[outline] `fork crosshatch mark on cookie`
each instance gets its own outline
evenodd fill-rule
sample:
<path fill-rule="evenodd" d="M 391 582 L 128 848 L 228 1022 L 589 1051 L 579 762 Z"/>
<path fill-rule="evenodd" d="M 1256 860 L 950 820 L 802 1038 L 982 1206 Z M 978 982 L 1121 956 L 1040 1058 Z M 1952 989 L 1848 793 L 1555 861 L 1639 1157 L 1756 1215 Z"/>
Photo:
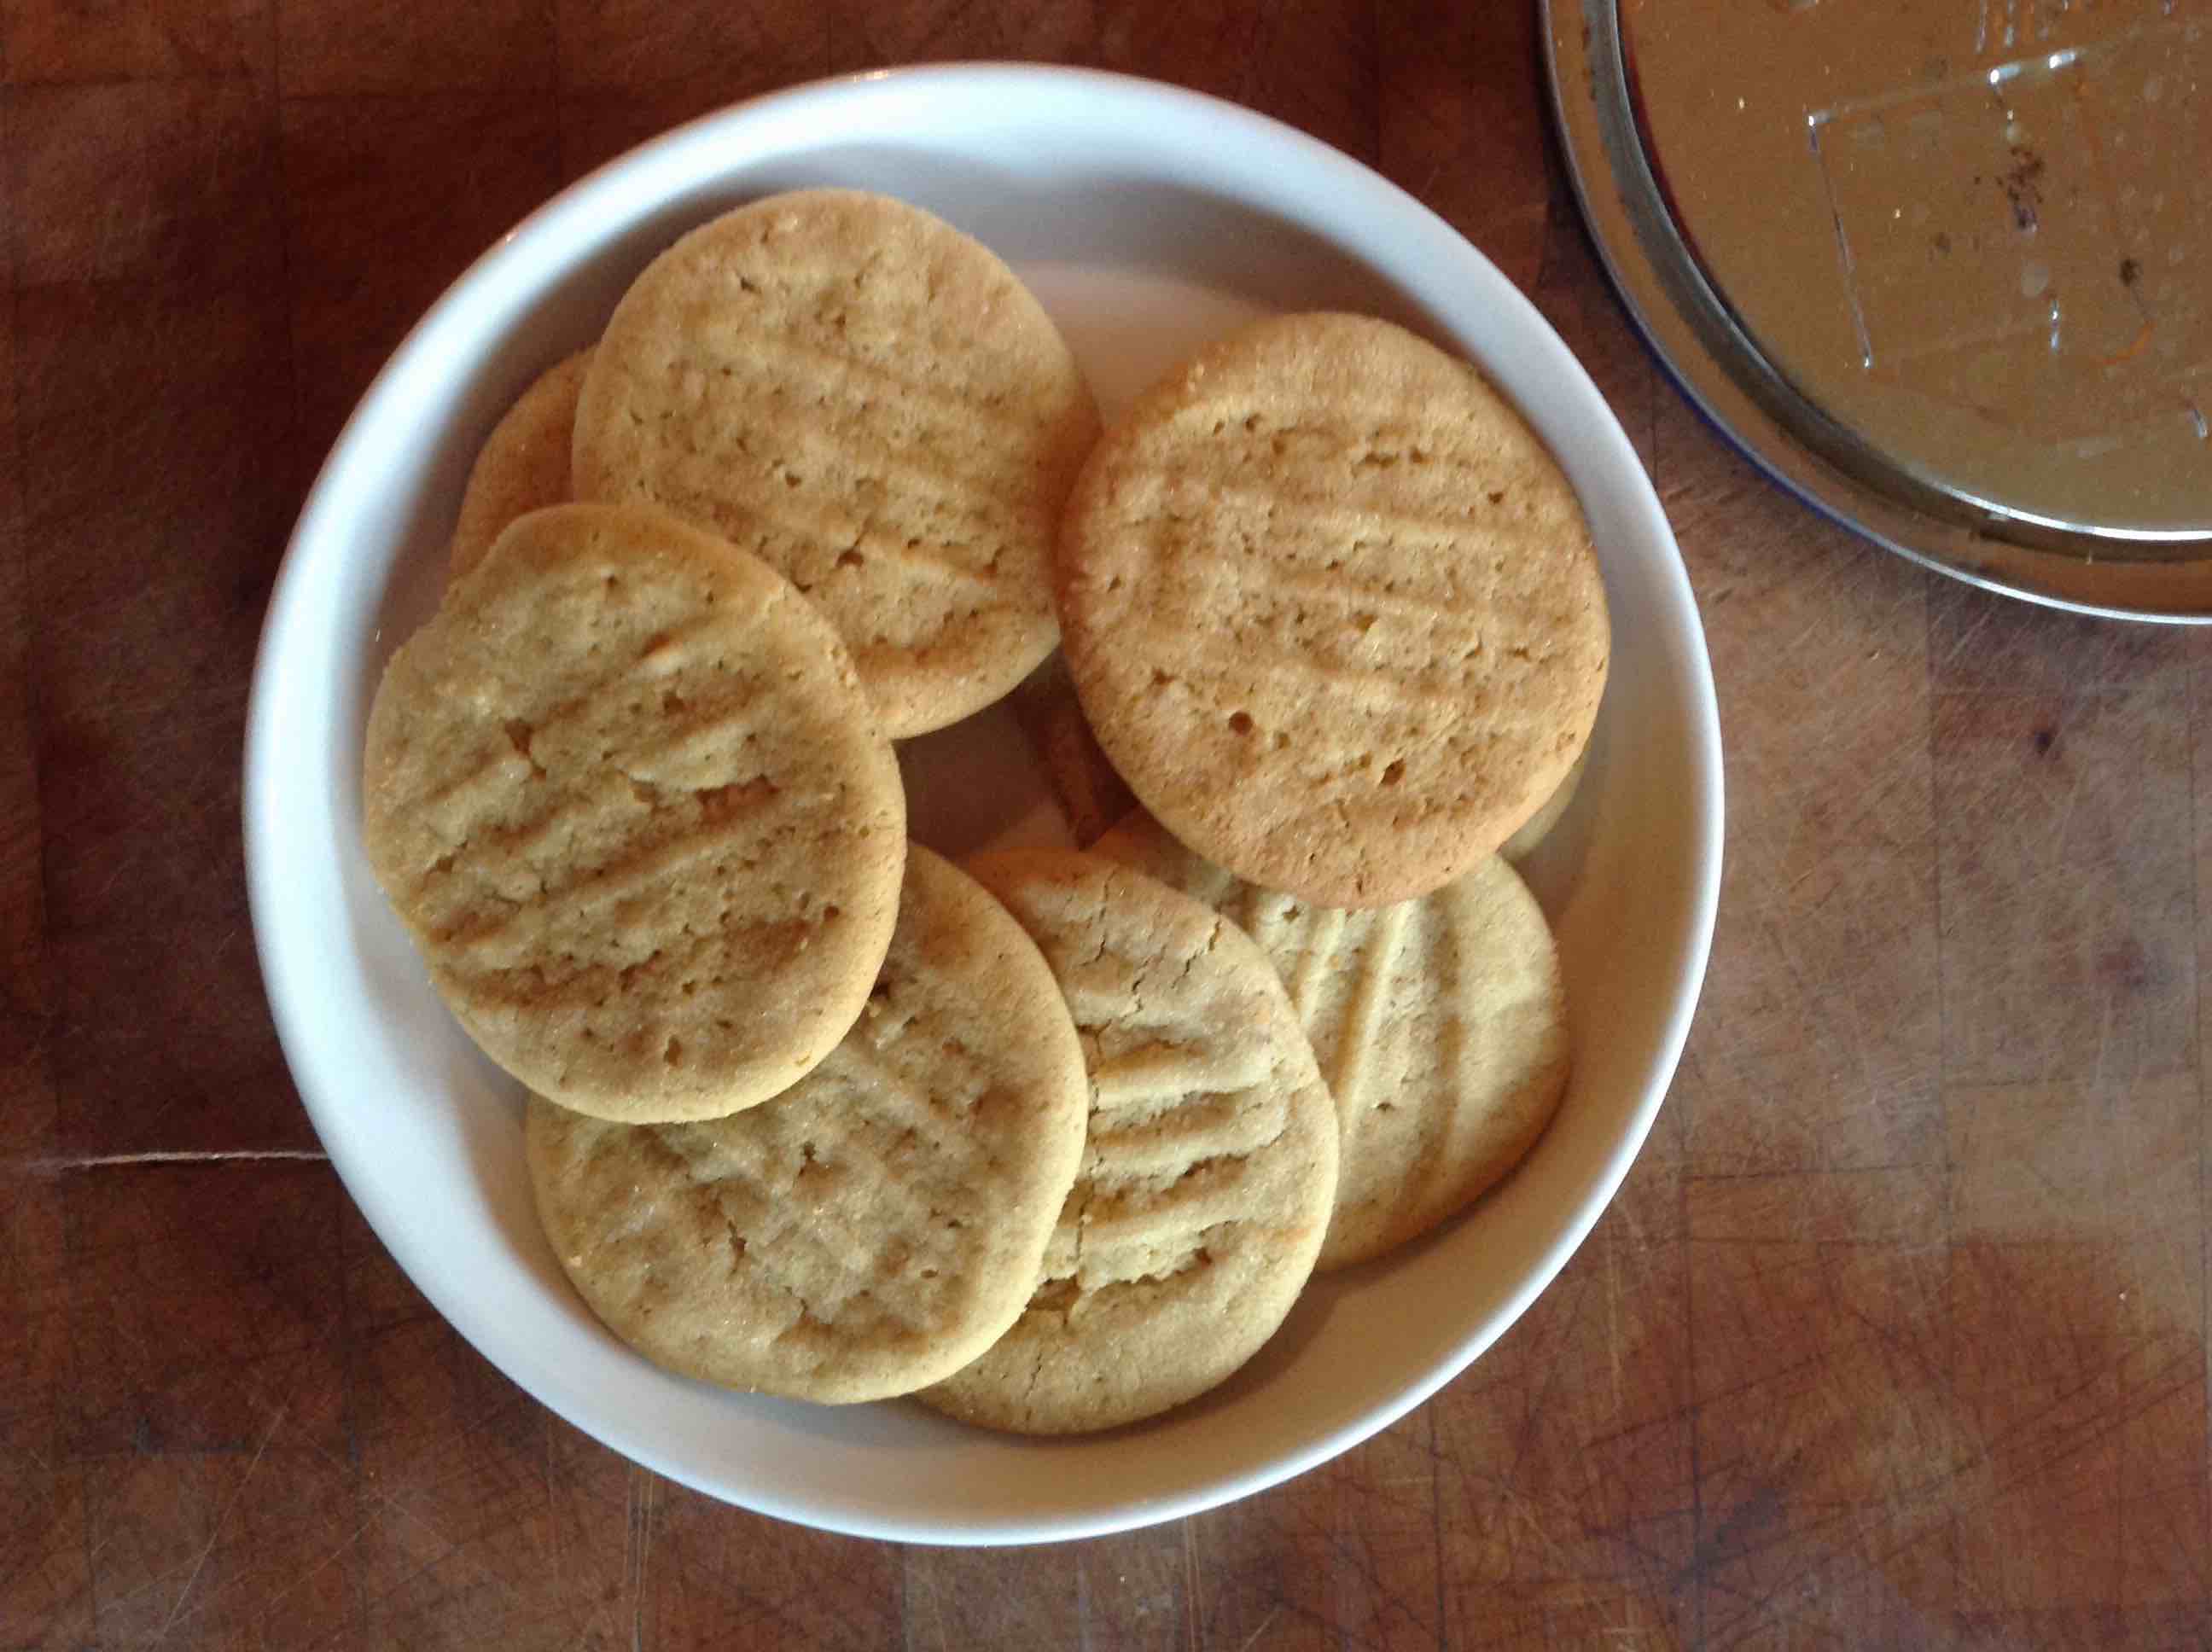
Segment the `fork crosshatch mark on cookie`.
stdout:
<path fill-rule="evenodd" d="M 665 1126 L 608 1125 L 534 1099 L 528 1124 L 529 1160 L 542 1224 L 573 1281 L 601 1320 L 647 1357 L 669 1369 L 727 1386 L 835 1404 L 900 1395 L 951 1374 L 988 1348 L 1023 1311 L 1082 1156 L 1088 1097 L 1081 1049 L 1064 1002 L 1036 945 L 994 899 L 953 865 L 910 845 L 897 928 L 862 1017 L 817 1068 L 773 1102 L 718 1121 Z"/>
<path fill-rule="evenodd" d="M 1273 1334 L 1310 1278 L 1326 1226 L 1338 1168 L 1336 1121 L 1309 1047 L 1271 967 L 1246 936 L 1203 906 L 1150 878 L 1097 857 L 1060 850 L 985 855 L 970 867 L 1037 942 L 1061 987 L 1080 1036 L 1091 1083 L 1090 1130 L 1081 1172 L 1059 1220 L 1034 1297 L 1016 1326 L 977 1362 L 920 1397 L 963 1419 L 1023 1433 L 1058 1434 L 1097 1430 L 1158 1414 L 1209 1390 L 1238 1369 Z"/>
<path fill-rule="evenodd" d="M 1060 537 L 1058 593 L 1068 667 L 1099 743 L 1139 800 L 1183 841 L 1249 881 L 1331 905 L 1375 908 L 1440 888 L 1496 850 L 1553 794 L 1589 736 L 1607 673 L 1610 638 L 1602 585 L 1578 500 L 1540 440 L 1474 368 L 1390 324 L 1364 317 L 1310 313 L 1263 320 L 1211 347 L 1146 394 L 1098 444 L 1072 496 Z"/>
<path fill-rule="evenodd" d="M 484 1052 L 530 1088 L 579 1110 L 632 1121 L 709 1118 L 757 1103 L 787 1087 L 830 1050 L 859 1014 L 891 936 L 906 841 L 904 794 L 894 757 L 838 638 L 788 583 L 762 562 L 661 513 L 570 504 L 534 513 L 514 523 L 389 664 L 370 714 L 363 767 L 364 839 L 376 877 L 422 952 L 438 994 Z"/>
<path fill-rule="evenodd" d="M 1327 1270 L 1377 1257 L 1462 1211 L 1521 1162 L 1549 1123 L 1566 1089 L 1571 1060 L 1564 982 L 1554 942 L 1541 909 L 1509 865 L 1496 855 L 1431 896 L 1366 912 L 1326 907 L 1253 886 L 1206 861 L 1139 811 L 1099 840 L 1095 852 L 1145 872 L 1203 902 L 1246 930 L 1273 963 L 1312 1046 L 1340 1117 L 1341 1166 L 1334 1211 L 1318 1266 Z"/>

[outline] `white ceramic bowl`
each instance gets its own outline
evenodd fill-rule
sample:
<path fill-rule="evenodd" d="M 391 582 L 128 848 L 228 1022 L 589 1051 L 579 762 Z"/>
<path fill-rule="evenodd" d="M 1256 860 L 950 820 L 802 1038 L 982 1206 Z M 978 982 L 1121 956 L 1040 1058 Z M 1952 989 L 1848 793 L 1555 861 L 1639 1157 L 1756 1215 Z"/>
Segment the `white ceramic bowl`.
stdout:
<path fill-rule="evenodd" d="M 1036 1542 L 1168 1519 L 1258 1490 L 1341 1452 L 1425 1400 L 1502 1333 L 1564 1264 L 1615 1192 L 1654 1119 L 1682 1047 L 1709 948 L 1720 867 L 1721 773 L 1716 707 L 1701 630 L 1669 529 L 1632 449 L 1589 379 L 1522 295 L 1436 216 L 1352 160 L 1282 125 L 1223 103 L 1139 81 L 1054 69 L 963 67 L 868 76 L 770 96 L 683 128 L 579 182 L 508 235 L 454 285 L 404 342 L 352 416 L 307 501 L 272 599 L 257 668 L 246 754 L 246 847 L 253 918 L 274 1017 L 299 1088 L 333 1163 L 383 1241 L 438 1309 L 495 1364 L 566 1418 L 659 1473 L 756 1510 L 848 1532 L 942 1543 Z M 1575 1015 L 1575 1078 L 1557 1121 L 1516 1175 L 1466 1218 L 1396 1257 L 1315 1284 L 1276 1339 L 1222 1391 L 1159 1421 L 1084 1441 L 1032 1442 L 970 1430 L 904 1402 L 836 1410 L 731 1394 L 656 1370 L 604 1332 L 570 1290 L 535 1223 L 520 1150 L 520 1096 L 447 1017 L 373 881 L 360 843 L 358 767 L 366 708 L 390 650 L 434 609 L 465 472 L 496 416 L 539 369 L 592 339 L 629 278 L 684 228 L 771 190 L 826 183 L 872 187 L 928 207 L 994 247 L 1036 287 L 1081 355 L 1109 414 L 1189 348 L 1258 308 L 1352 307 L 1400 319 L 1473 358 L 1515 399 L 1560 458 L 1594 523 L 1612 606 L 1615 650 L 1591 768 L 1573 811 L 1528 870 L 1558 932 Z M 1037 830 L 1039 787 L 1005 733 L 935 736 L 908 756 L 919 835 L 953 849 Z"/>

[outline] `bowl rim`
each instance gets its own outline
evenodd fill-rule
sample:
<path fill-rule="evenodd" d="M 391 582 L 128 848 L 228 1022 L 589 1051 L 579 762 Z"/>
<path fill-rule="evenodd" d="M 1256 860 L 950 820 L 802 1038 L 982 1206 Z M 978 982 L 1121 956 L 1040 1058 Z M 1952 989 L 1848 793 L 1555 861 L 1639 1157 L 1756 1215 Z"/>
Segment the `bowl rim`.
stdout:
<path fill-rule="evenodd" d="M 810 1527 L 873 1539 L 960 1546 L 1070 1540 L 1155 1524 L 1233 1502 L 1295 1477 L 1353 1447 L 1425 1403 L 1509 1329 L 1554 1279 L 1609 1206 L 1646 1139 L 1679 1066 L 1710 959 L 1721 884 L 1723 804 L 1722 743 L 1711 661 L 1686 570 L 1648 472 L 1588 374 L 1530 301 L 1439 215 L 1365 164 L 1281 121 L 1222 99 L 1153 80 L 1100 70 L 985 61 L 880 70 L 815 80 L 742 100 L 668 130 L 568 184 L 507 232 L 446 288 L 394 349 L 346 420 L 307 493 L 275 580 L 256 649 L 246 723 L 241 795 L 249 909 L 265 994 L 289 1072 L 345 1191 L 410 1279 L 473 1349 L 548 1409 L 622 1455 L 708 1496 Z M 536 248 L 637 173 L 678 161 L 690 148 L 795 116 L 831 116 L 841 103 L 890 94 L 960 99 L 1020 90 L 1120 100 L 1130 110 L 1218 126 L 1224 144 L 1241 144 L 1308 177 L 1300 196 L 1334 182 L 1354 191 L 1364 216 L 1380 216 L 1408 243 L 1399 261 L 1409 264 L 1423 249 L 1488 271 L 1503 288 L 1513 329 L 1554 355 L 1602 416 L 1589 435 L 1613 450 L 1606 462 L 1632 476 L 1635 510 L 1668 555 L 1654 571 L 1666 616 L 1664 632 L 1688 689 L 1685 783 L 1694 864 L 1684 868 L 1687 929 L 1674 972 L 1675 992 L 1635 1110 L 1545 1254 L 1498 1308 L 1395 1394 L 1292 1449 L 1181 1491 L 1065 1513 L 949 1524 L 937 1518 L 888 1519 L 804 1497 L 740 1497 L 602 1417 L 586 1417 L 514 1375 L 490 1314 L 469 1304 L 361 1192 L 369 1171 L 349 1143 L 325 1132 L 317 1093 L 301 1076 L 313 1069 L 310 1029 L 277 956 L 286 876 L 271 847 L 280 834 L 283 700 L 272 666 L 304 601 L 313 547 L 334 536 L 350 471 L 363 465 L 362 432 L 384 421 L 446 331 L 526 275 Z M 775 153 L 737 146 L 732 172 L 760 166 Z M 629 203 L 637 216 L 669 198 L 655 192 Z"/>

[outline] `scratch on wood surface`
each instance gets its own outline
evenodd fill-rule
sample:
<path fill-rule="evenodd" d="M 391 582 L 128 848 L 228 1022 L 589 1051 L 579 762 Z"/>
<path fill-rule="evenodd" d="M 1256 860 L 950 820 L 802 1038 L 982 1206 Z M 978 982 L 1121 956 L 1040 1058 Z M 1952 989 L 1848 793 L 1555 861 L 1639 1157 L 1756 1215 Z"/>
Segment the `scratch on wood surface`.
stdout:
<path fill-rule="evenodd" d="M 1200 1645 L 1199 1615 L 1200 1587 L 1198 1562 L 1194 1520 L 1187 1516 L 1182 1522 L 1186 1584 L 1185 1613 L 1187 1636 L 1185 1644 L 1194 1649 Z"/>
<path fill-rule="evenodd" d="M 121 1167 L 155 1165 L 276 1162 L 327 1163 L 327 1155 L 319 1150 L 270 1150 L 152 1151 L 126 1154 L 52 1157 L 23 1160 L 21 1168 L 32 1173 L 50 1175 Z"/>
<path fill-rule="evenodd" d="M 1604 1259 L 1607 1328 L 1605 1340 L 1611 1367 L 1612 1413 L 1616 1416 L 1626 1414 L 1626 1399 L 1624 1372 L 1623 1344 L 1620 1313 L 1621 1289 L 1619 1248 L 1607 1243 L 1602 1252 Z"/>
<path fill-rule="evenodd" d="M 641 1466 L 632 1465 L 626 1479 L 627 1515 L 632 1554 L 630 1585 L 632 1596 L 632 1652 L 642 1652 L 649 1580 L 648 1564 L 653 1526 L 658 1479 Z"/>
<path fill-rule="evenodd" d="M 1557 1288 L 1568 1296 L 1569 1306 L 1555 1322 L 1554 1342 L 1540 1380 L 1536 1385 L 1514 1445 L 1510 1472 L 1517 1476 L 1536 1441 L 1541 1425 L 1565 1374 L 1565 1361 L 1584 1316 L 1586 1283 L 1578 1279 Z"/>
<path fill-rule="evenodd" d="M 1250 1649 L 1260 1641 L 1261 1637 L 1281 1613 L 1282 1606 L 1279 1603 L 1272 1607 L 1252 1632 L 1240 1645 L 1237 1652 L 1250 1652 Z"/>
<path fill-rule="evenodd" d="M 284 1422 L 289 1407 L 280 1406 L 261 1438 L 244 1474 L 215 1520 L 207 1540 L 198 1555 L 165 1620 L 149 1644 L 156 1647 L 165 1643 L 179 1619 L 198 1580 L 230 1517 L 238 1506 L 261 1462 L 270 1443 Z"/>
<path fill-rule="evenodd" d="M 930 1643 L 948 1652 L 950 1648 L 949 1632 L 945 1624 L 941 1591 L 925 1570 L 920 1573 L 919 1579 L 927 1595 L 935 1633 Z M 909 1627 L 913 1627 L 910 1610 L 914 1587 L 917 1580 L 917 1571 L 909 1555 L 906 1573 L 909 1608 Z"/>

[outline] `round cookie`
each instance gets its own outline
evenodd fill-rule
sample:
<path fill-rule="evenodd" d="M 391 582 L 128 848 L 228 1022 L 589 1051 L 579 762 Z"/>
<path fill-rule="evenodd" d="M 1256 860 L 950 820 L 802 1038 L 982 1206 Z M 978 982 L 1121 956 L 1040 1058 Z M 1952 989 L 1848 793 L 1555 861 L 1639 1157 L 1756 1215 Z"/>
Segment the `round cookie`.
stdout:
<path fill-rule="evenodd" d="M 905 849 L 904 798 L 895 761 L 836 636 L 786 580 L 720 540 L 656 513 L 567 504 L 520 518 L 389 663 L 369 715 L 363 773 L 366 845 L 375 875 L 422 953 L 439 994 L 489 1055 L 527 1085 L 580 1111 L 630 1122 L 715 1117 L 776 1095 L 823 1058 L 857 1018 L 890 943 Z"/>
<path fill-rule="evenodd" d="M 1371 911 L 1324 907 L 1251 885 L 1203 859 L 1139 811 L 1099 840 L 1093 852 L 1139 869 L 1201 901 L 1244 929 L 1267 954 L 1285 987 L 1337 1107 L 1341 1163 L 1334 1215 L 1317 1266 L 1327 1271 L 1383 1254 L 1465 1208 L 1524 1157 L 1557 1109 L 1570 1073 L 1565 997 L 1555 944 L 1541 909 L 1509 865 L 1497 855 L 1431 895 Z"/>
<path fill-rule="evenodd" d="M 1610 636 L 1600 574 L 1576 495 L 1539 439 L 1475 369 L 1399 328 L 1366 317 L 1320 313 L 1266 319 L 1210 348 L 1145 395 L 1097 447 L 1072 496 L 1060 540 L 1058 592 L 1067 662 L 1098 740 L 1139 799 L 1182 841 L 1248 880 L 1332 905 L 1370 908 L 1437 889 L 1491 853 L 1550 795 L 1588 738 L 1606 677 Z"/>
<path fill-rule="evenodd" d="M 769 197 L 691 231 L 647 268 L 617 307 L 586 379 L 574 429 L 574 473 L 578 498 L 653 502 L 712 527 L 778 568 L 824 610 L 845 639 L 888 732 L 900 738 L 950 724 L 1003 696 L 1050 652 L 1057 635 L 1049 568 L 1058 513 L 1098 430 L 1095 404 L 1073 355 L 1037 301 L 994 254 L 926 212 L 884 197 L 842 190 Z"/>
<path fill-rule="evenodd" d="M 1038 943 L 1074 1017 L 1090 1073 L 1090 1121 L 1082 1169 L 1063 1209 L 1027 1310 L 982 1357 L 919 1397 L 936 1408 L 974 1423 L 1028 1434 L 1065 1434 L 1099 1430 L 1152 1416 L 1208 1390 L 1237 1370 L 1275 1332 L 1310 1275 L 1326 1227 L 1337 1169 L 1335 1120 L 1308 1047 L 1273 970 L 1249 938 L 1200 904 L 1124 866 L 1071 851 L 1027 851 L 982 857 L 969 866 Z"/>
<path fill-rule="evenodd" d="M 533 1098 L 527 1127 L 528 1158 L 542 1223 L 568 1273 L 600 1320 L 657 1364 L 728 1387 L 836 1404 L 903 1394 L 951 1374 L 986 1350 L 1023 1312 L 1083 1152 L 1088 1093 L 1081 1048 L 1051 973 L 1023 929 L 971 878 L 920 846 L 909 846 L 896 931 L 863 1016 L 821 1064 L 771 1104 L 708 1122 L 651 1126 L 609 1125 Z"/>
<path fill-rule="evenodd" d="M 530 511 L 571 501 L 571 452 L 575 411 L 583 378 L 593 351 L 588 347 L 558 363 L 535 380 L 495 426 L 471 469 L 449 549 L 449 580 L 460 578 L 475 566 L 508 524 Z"/>

